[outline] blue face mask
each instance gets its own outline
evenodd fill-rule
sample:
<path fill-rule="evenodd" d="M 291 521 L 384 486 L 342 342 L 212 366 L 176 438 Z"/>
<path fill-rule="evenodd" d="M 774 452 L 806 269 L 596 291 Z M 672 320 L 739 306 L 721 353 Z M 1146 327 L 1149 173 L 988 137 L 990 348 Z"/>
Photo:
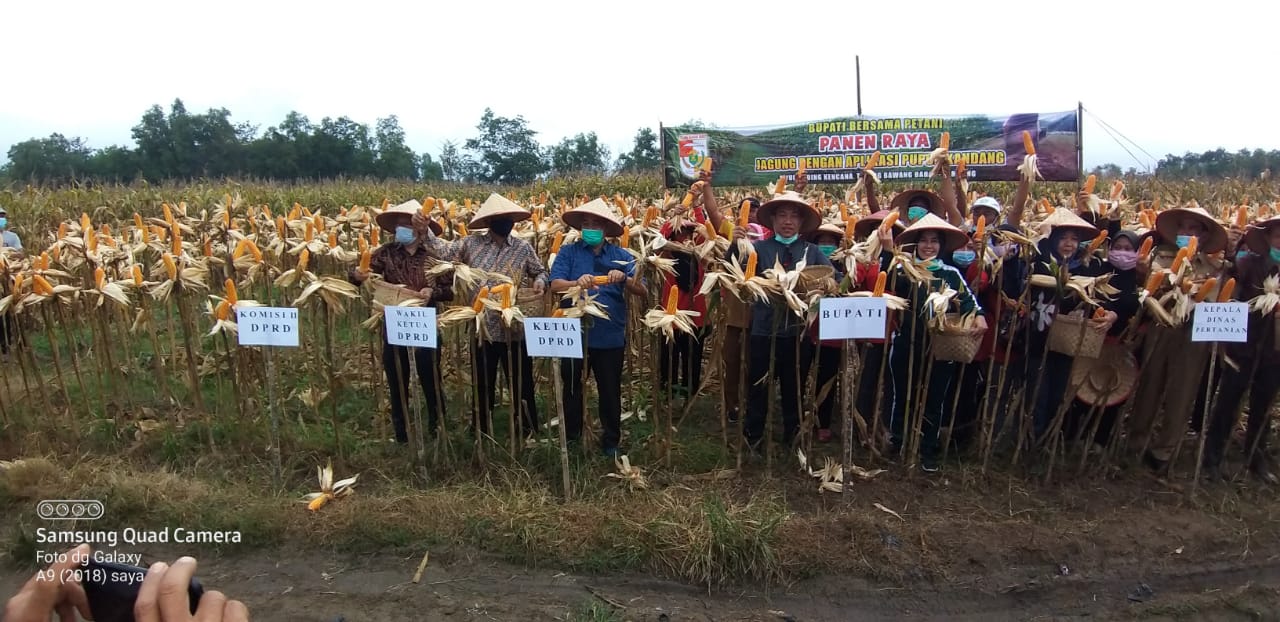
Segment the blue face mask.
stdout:
<path fill-rule="evenodd" d="M 411 244 L 415 239 L 415 234 L 412 228 L 405 226 L 397 226 L 395 230 L 395 241 L 400 244 L 405 245 Z"/>
<path fill-rule="evenodd" d="M 4 217 L 0 216 L 0 228 L 6 228 L 7 226 L 7 217 Z"/>
<path fill-rule="evenodd" d="M 1237 251 L 1235 256 L 1237 261 L 1243 259 L 1249 255 L 1249 251 L 1243 249 L 1238 251 Z"/>
<path fill-rule="evenodd" d="M 1183 235 L 1178 235 L 1175 240 L 1178 248 L 1185 248 L 1189 245 L 1191 240 L 1193 236 Z"/>
<path fill-rule="evenodd" d="M 818 247 L 825 257 L 829 257 L 836 251 L 837 247 L 836 245 L 826 244 L 819 244 Z"/>
<path fill-rule="evenodd" d="M 967 267 L 973 263 L 976 259 L 976 252 L 969 250 L 958 250 L 953 253 L 952 259 L 961 267 Z"/>
<path fill-rule="evenodd" d="M 784 245 L 789 245 L 795 242 L 798 238 L 798 234 L 795 234 L 789 237 L 784 237 L 779 234 L 775 234 L 775 240 Z"/>
<path fill-rule="evenodd" d="M 1271 247 L 1269 250 L 1269 255 L 1272 261 L 1280 263 L 1280 248 Z"/>
<path fill-rule="evenodd" d="M 590 246 L 598 246 L 604 241 L 604 235 L 602 229 L 583 229 L 581 232 L 583 241 Z"/>
<path fill-rule="evenodd" d="M 926 208 L 916 206 L 908 208 L 908 217 L 909 221 L 914 222 L 919 220 L 929 213 Z"/>

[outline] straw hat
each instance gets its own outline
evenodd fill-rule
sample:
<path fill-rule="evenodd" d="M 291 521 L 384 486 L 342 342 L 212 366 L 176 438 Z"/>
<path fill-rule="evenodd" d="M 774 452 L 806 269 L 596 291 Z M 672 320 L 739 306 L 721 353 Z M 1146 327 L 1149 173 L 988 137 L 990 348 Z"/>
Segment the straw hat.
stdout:
<path fill-rule="evenodd" d="M 969 238 L 963 231 L 938 217 L 932 214 L 926 214 L 925 216 L 909 227 L 895 239 L 895 244 L 912 244 L 916 242 L 920 234 L 925 231 L 937 231 L 942 237 L 942 251 L 953 251 L 968 244 Z"/>
<path fill-rule="evenodd" d="M 881 225 L 884 219 L 892 213 L 891 210 L 881 210 L 855 222 L 854 237 L 860 240 L 869 237 L 873 231 Z M 900 218 L 894 223 L 893 227 L 895 234 L 899 234 L 907 228 Z"/>
<path fill-rule="evenodd" d="M 787 191 L 775 196 L 760 207 L 757 216 L 758 223 L 771 230 L 776 229 L 773 225 L 774 214 L 778 208 L 789 205 L 799 208 L 801 213 L 804 217 L 799 233 L 804 235 L 818 228 L 822 221 L 820 213 L 797 193 L 793 191 Z"/>
<path fill-rule="evenodd" d="M 588 215 L 595 215 L 607 221 L 609 226 L 604 232 L 607 237 L 616 237 L 622 235 L 624 228 L 621 218 L 605 201 L 598 198 L 583 205 L 570 210 L 563 215 L 562 219 L 564 223 L 575 229 L 581 230 L 583 218 Z"/>
<path fill-rule="evenodd" d="M 508 199 L 496 193 L 491 193 L 474 215 L 467 228 L 485 228 L 488 224 L 489 219 L 498 216 L 508 216 L 514 223 L 530 218 L 531 214 L 528 210 Z"/>
<path fill-rule="evenodd" d="M 922 196 L 928 200 L 929 204 L 929 212 L 935 214 L 942 211 L 943 201 L 938 195 L 928 190 L 918 189 L 913 190 L 907 190 L 899 193 L 892 198 L 890 204 L 890 209 L 895 210 L 903 210 L 910 203 L 911 199 Z"/>
<path fill-rule="evenodd" d="M 1280 226 L 1280 216 L 1275 216 L 1268 219 L 1257 222 L 1249 226 L 1245 235 L 1245 243 L 1252 252 L 1265 256 L 1269 253 L 1270 247 L 1267 237 L 1269 228 Z"/>
<path fill-rule="evenodd" d="M 1101 406 L 1111 406 L 1124 402 L 1132 393 L 1139 374 L 1137 360 L 1129 350 L 1115 343 L 1104 343 L 1101 353 L 1097 358 L 1076 357 L 1072 370 L 1071 385 L 1077 387 L 1076 399 L 1086 404 Z"/>
<path fill-rule="evenodd" d="M 1039 229 L 1042 235 L 1047 236 L 1057 229 L 1076 230 L 1082 240 L 1092 240 L 1098 233 L 1098 229 L 1094 226 L 1069 209 L 1059 208 L 1039 223 Z"/>
<path fill-rule="evenodd" d="M 412 200 L 390 207 L 378 214 L 375 219 L 380 228 L 387 231 L 394 231 L 397 226 L 409 226 L 413 215 L 421 213 L 422 205 L 416 200 Z M 431 231 L 439 236 L 442 232 L 441 226 L 433 220 L 428 219 Z"/>
<path fill-rule="evenodd" d="M 806 235 L 806 239 L 810 241 L 814 241 L 820 236 L 824 234 L 833 235 L 841 239 L 844 237 L 845 233 L 844 227 L 839 223 L 835 221 L 828 221 L 823 223 L 813 231 Z"/>
<path fill-rule="evenodd" d="M 1201 222 L 1207 233 L 1200 239 L 1199 251 L 1208 254 L 1212 254 L 1224 250 L 1228 242 L 1228 236 L 1226 230 L 1218 221 L 1202 208 L 1198 207 L 1173 208 L 1162 211 L 1157 215 L 1155 229 L 1164 240 L 1171 242 L 1176 239 L 1181 219 L 1185 217 L 1191 217 Z"/>

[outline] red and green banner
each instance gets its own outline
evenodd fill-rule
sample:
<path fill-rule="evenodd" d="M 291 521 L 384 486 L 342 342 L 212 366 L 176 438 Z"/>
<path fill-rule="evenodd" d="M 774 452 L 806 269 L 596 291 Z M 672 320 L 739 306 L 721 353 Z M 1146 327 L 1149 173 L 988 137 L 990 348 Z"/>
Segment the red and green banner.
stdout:
<path fill-rule="evenodd" d="M 1045 181 L 1077 181 L 1081 174 L 1081 140 L 1078 110 L 1048 113 L 1023 113 L 1004 116 L 974 115 L 836 118 L 799 124 L 740 128 L 661 127 L 665 186 L 674 187 L 690 184 L 707 156 L 713 159 L 713 183 L 720 186 L 749 186 L 773 184 L 781 175 L 793 179 L 802 159 L 809 183 L 854 183 L 874 151 L 881 152 L 875 170 L 882 181 L 923 181 L 929 177 L 928 155 L 938 146 L 943 132 L 950 133 L 949 153 L 953 162 L 963 157 L 966 163 L 966 176 L 972 181 L 1015 181 L 1020 175 L 1017 168 L 1026 155 L 1022 134 L 1028 130 L 1034 142 L 1038 168 Z"/>

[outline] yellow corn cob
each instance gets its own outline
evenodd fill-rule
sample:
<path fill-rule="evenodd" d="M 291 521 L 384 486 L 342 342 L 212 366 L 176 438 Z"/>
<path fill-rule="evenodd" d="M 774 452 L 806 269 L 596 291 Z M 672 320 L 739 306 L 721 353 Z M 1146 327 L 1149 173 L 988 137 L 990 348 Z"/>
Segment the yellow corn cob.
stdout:
<path fill-rule="evenodd" d="M 756 273 L 758 258 L 757 253 L 753 252 L 748 258 L 746 268 L 744 274 L 747 280 L 754 277 Z"/>
<path fill-rule="evenodd" d="M 564 231 L 558 231 L 553 239 L 550 252 L 553 254 L 557 254 L 562 244 L 564 235 Z"/>
<path fill-rule="evenodd" d="M 314 225 L 317 233 L 325 233 L 325 222 L 322 216 L 316 214 L 313 219 Z"/>
<path fill-rule="evenodd" d="M 458 231 L 461 236 L 468 236 L 468 230 L 465 223 L 459 222 L 457 226 Z"/>
<path fill-rule="evenodd" d="M 966 169 L 967 163 L 965 158 L 961 157 L 956 159 L 957 177 L 964 177 Z"/>
<path fill-rule="evenodd" d="M 715 240 L 718 236 L 713 224 L 708 220 L 704 222 L 704 226 L 706 234 L 707 240 Z"/>
<path fill-rule="evenodd" d="M 265 218 L 269 220 L 273 219 L 273 215 L 268 205 L 263 205 L 262 208 Z"/>
<path fill-rule="evenodd" d="M 678 309 L 679 295 L 679 291 L 677 287 L 671 287 L 667 299 L 665 309 L 666 315 L 676 315 Z"/>
<path fill-rule="evenodd" d="M 846 203 L 842 201 L 838 205 L 840 217 L 841 222 L 847 222 L 849 218 L 848 207 Z"/>
<path fill-rule="evenodd" d="M 1211 291 L 1217 284 L 1217 278 L 1209 278 L 1201 284 L 1194 299 L 1196 303 L 1203 302 Z"/>
<path fill-rule="evenodd" d="M 1139 213 L 1139 220 L 1143 227 L 1150 229 L 1154 227 L 1154 224 L 1151 219 L 1149 214 L 1145 211 Z"/>
<path fill-rule="evenodd" d="M 371 253 L 367 248 L 361 252 L 359 267 L 359 271 L 363 273 L 369 273 L 371 262 Z"/>
<path fill-rule="evenodd" d="M 1184 295 L 1189 294 L 1191 288 L 1193 284 L 1190 279 L 1183 279 L 1180 284 L 1181 291 Z"/>
<path fill-rule="evenodd" d="M 172 224 L 174 221 L 172 210 L 168 203 L 162 203 L 162 210 L 164 219 L 168 224 Z"/>
<path fill-rule="evenodd" d="M 223 213 L 223 220 L 224 228 L 230 229 L 232 225 L 230 208 Z"/>
<path fill-rule="evenodd" d="M 286 219 L 282 216 L 278 216 L 276 220 L 276 226 L 278 235 L 282 238 L 287 237 L 288 232 L 286 223 Z"/>
<path fill-rule="evenodd" d="M 1236 219 L 1236 226 L 1239 228 L 1243 228 L 1249 225 L 1249 214 L 1247 206 L 1242 206 L 1237 210 Z"/>
<path fill-rule="evenodd" d="M 60 223 L 57 236 L 58 240 L 62 240 L 66 237 L 68 230 L 67 224 L 64 220 L 64 222 Z"/>
<path fill-rule="evenodd" d="M 873 170 L 878 164 L 881 155 L 879 150 L 877 150 L 872 153 L 864 170 L 869 171 Z"/>
<path fill-rule="evenodd" d="M 884 293 L 887 279 L 887 273 L 883 271 L 879 271 L 877 275 L 873 291 L 873 296 L 878 297 L 882 297 Z"/>
<path fill-rule="evenodd" d="M 230 304 L 225 300 L 219 302 L 215 310 L 215 318 L 220 321 L 225 321 L 229 319 L 230 315 Z"/>
<path fill-rule="evenodd" d="M 483 301 L 489 296 L 490 290 L 487 286 L 481 288 L 473 302 L 472 308 L 474 312 L 478 314 L 483 311 Z"/>
<path fill-rule="evenodd" d="M 539 201 L 538 201 L 540 205 L 546 205 L 548 198 L 548 194 L 546 191 L 542 191 L 539 196 Z"/>
<path fill-rule="evenodd" d="M 1087 194 L 1092 194 L 1094 191 L 1096 185 L 1097 179 L 1096 175 L 1090 174 L 1087 178 L 1084 185 L 1084 192 Z"/>
<path fill-rule="evenodd" d="M 92 229 L 92 225 L 91 220 L 87 213 L 82 213 L 80 220 L 81 229 L 86 232 Z"/>
<path fill-rule="evenodd" d="M 898 220 L 900 215 L 898 211 L 895 210 L 886 216 L 882 222 L 879 228 L 882 231 L 887 231 L 891 229 Z"/>
<path fill-rule="evenodd" d="M 1029 131 L 1025 130 L 1022 133 L 1022 138 L 1024 146 L 1024 149 L 1027 155 L 1036 155 L 1035 144 Z"/>
<path fill-rule="evenodd" d="M 1176 274 L 1180 272 L 1180 269 L 1186 260 L 1187 262 L 1189 246 L 1185 248 L 1179 249 L 1172 264 L 1170 269 L 1172 273 Z"/>
<path fill-rule="evenodd" d="M 328 246 L 331 250 L 338 246 L 338 239 L 336 231 L 329 231 L 328 236 Z"/>
<path fill-rule="evenodd" d="M 704 171 L 711 172 L 713 164 L 713 159 L 711 156 L 707 156 L 704 160 L 700 167 L 700 169 Z"/>
<path fill-rule="evenodd" d="M 378 227 L 374 227 L 370 233 L 370 246 L 376 247 L 380 245 L 380 230 Z"/>
<path fill-rule="evenodd" d="M 255 262 L 260 263 L 262 262 L 263 258 L 261 251 L 254 241 L 247 240 L 247 247 Z"/>
<path fill-rule="evenodd" d="M 531 215 L 531 219 L 533 223 L 535 230 L 539 229 L 543 209 L 539 208 L 532 211 Z"/>
<path fill-rule="evenodd" d="M 98 244 L 97 243 L 97 233 L 92 229 L 87 229 L 85 232 L 85 245 L 88 252 L 96 252 Z"/>
<path fill-rule="evenodd" d="M 856 224 L 858 220 L 856 216 L 852 216 L 844 221 L 844 240 L 848 242 L 852 241 L 855 234 Z"/>
<path fill-rule="evenodd" d="M 806 168 L 805 167 L 805 158 L 800 156 L 797 160 L 797 175 L 801 175 L 805 173 Z"/>
<path fill-rule="evenodd" d="M 598 286 L 601 285 L 607 285 L 609 280 L 609 276 L 605 275 L 594 276 L 593 283 Z"/>
<path fill-rule="evenodd" d="M 450 220 L 456 219 L 457 215 L 456 203 L 449 203 L 447 209 L 447 215 Z"/>
<path fill-rule="evenodd" d="M 46 251 L 41 253 L 38 257 L 37 265 L 40 270 L 50 270 L 50 256 L 48 251 Z"/>
<path fill-rule="evenodd" d="M 750 203 L 748 200 L 744 200 L 741 204 L 739 213 L 738 224 L 739 227 L 745 229 L 749 226 L 750 214 Z"/>
<path fill-rule="evenodd" d="M 944 131 L 941 135 L 939 143 L 940 148 L 944 150 L 949 150 L 950 136 L 950 132 Z"/>
<path fill-rule="evenodd" d="M 1141 261 L 1145 262 L 1149 256 L 1154 246 L 1154 237 L 1147 237 L 1140 246 L 1139 251 L 1139 256 Z"/>
<path fill-rule="evenodd" d="M 367 241 L 363 233 L 360 233 L 357 239 L 358 249 L 362 253 L 368 250 L 369 246 Z"/>
<path fill-rule="evenodd" d="M 134 223 L 136 228 L 141 229 L 145 228 L 144 222 L 142 218 L 139 213 L 135 212 L 134 211 L 133 216 Z"/>
<path fill-rule="evenodd" d="M 630 227 L 624 227 L 624 230 L 620 239 L 619 244 L 622 248 L 629 248 L 630 236 Z"/>
<path fill-rule="evenodd" d="M 1161 270 L 1152 273 L 1149 278 L 1144 288 L 1148 294 L 1154 294 L 1158 289 L 1164 277 L 1165 272 Z"/>
<path fill-rule="evenodd" d="M 1198 251 L 1198 237 L 1192 236 L 1189 241 L 1187 248 L 1187 260 L 1193 259 L 1196 255 Z"/>
<path fill-rule="evenodd" d="M 181 233 L 176 224 L 175 224 L 171 232 L 171 253 L 176 256 L 183 254 Z"/>
<path fill-rule="evenodd" d="M 226 296 L 226 300 L 232 305 L 238 304 L 238 295 L 235 283 L 232 279 L 228 278 L 224 282 L 224 288 Z"/>
<path fill-rule="evenodd" d="M 423 199 L 422 206 L 422 211 L 423 215 L 428 215 L 432 209 L 436 206 L 436 198 L 428 196 Z"/>
<path fill-rule="evenodd" d="M 248 252 L 246 243 L 250 240 L 246 239 L 241 239 L 236 245 L 232 255 L 232 260 L 237 260 L 243 257 Z"/>
<path fill-rule="evenodd" d="M 304 242 L 309 243 L 313 241 L 314 237 L 314 225 L 312 221 L 307 221 L 305 225 L 304 232 Z"/>
<path fill-rule="evenodd" d="M 292 208 L 288 214 L 288 220 L 295 220 L 300 218 L 303 209 L 300 203 L 295 202 Z"/>
<path fill-rule="evenodd" d="M 100 266 L 94 269 L 94 282 L 97 289 L 101 290 L 105 284 L 105 270 Z"/>
<path fill-rule="evenodd" d="M 33 284 L 32 288 L 35 293 L 42 295 L 49 296 L 53 294 L 53 286 L 41 275 L 37 274 L 33 276 Z"/>
<path fill-rule="evenodd" d="M 23 274 L 19 273 L 14 278 L 12 289 L 12 293 L 19 293 L 24 283 L 24 278 Z"/>
<path fill-rule="evenodd" d="M 560 318 L 564 316 L 564 308 L 556 308 L 552 313 L 551 318 Z"/>
<path fill-rule="evenodd" d="M 694 195 L 691 189 L 690 191 L 687 191 L 682 201 L 682 205 L 687 208 L 691 207 L 694 199 Z"/>
<path fill-rule="evenodd" d="M 1099 249 L 1106 240 L 1108 236 L 1107 231 L 1103 230 L 1092 240 L 1088 248 L 1087 252 L 1092 253 Z"/>
<path fill-rule="evenodd" d="M 309 263 L 310 253 L 308 249 L 303 249 L 300 254 L 297 269 L 300 271 L 306 271 L 307 267 Z"/>
<path fill-rule="evenodd" d="M 54 246 L 50 251 L 53 259 L 57 261 L 61 261 L 60 260 L 61 247 Z M 47 270 L 47 265 L 46 268 Z"/>
<path fill-rule="evenodd" d="M 169 279 L 174 281 L 177 277 L 177 267 L 173 255 L 167 252 L 163 254 L 162 259 L 164 265 Z"/>
<path fill-rule="evenodd" d="M 140 264 L 134 264 L 131 269 L 132 276 L 135 286 L 140 287 L 144 284 L 143 275 L 142 269 Z"/>
<path fill-rule="evenodd" d="M 384 199 L 381 205 L 381 211 L 385 211 L 388 209 L 389 205 L 389 199 L 384 197 Z"/>
<path fill-rule="evenodd" d="M 211 257 L 213 253 L 212 250 L 212 239 L 205 239 L 203 246 L 203 257 Z"/>
<path fill-rule="evenodd" d="M 775 186 L 774 194 L 782 194 L 786 189 L 786 179 L 785 174 L 784 176 L 780 176 Z"/>
<path fill-rule="evenodd" d="M 512 292 L 510 287 L 508 287 L 501 292 L 501 309 L 507 309 L 511 308 L 512 304 Z"/>
<path fill-rule="evenodd" d="M 1218 302 L 1226 302 L 1230 301 L 1236 286 L 1236 282 L 1235 278 L 1229 278 L 1224 284 L 1220 290 L 1218 298 Z"/>

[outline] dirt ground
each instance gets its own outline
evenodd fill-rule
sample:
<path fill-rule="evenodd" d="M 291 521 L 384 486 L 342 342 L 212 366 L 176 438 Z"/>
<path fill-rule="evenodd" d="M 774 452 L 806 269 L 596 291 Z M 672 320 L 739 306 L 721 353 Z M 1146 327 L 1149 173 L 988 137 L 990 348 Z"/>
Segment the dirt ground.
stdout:
<path fill-rule="evenodd" d="M 543 569 L 524 569 L 463 550 L 432 550 L 419 584 L 410 581 L 422 557 L 333 555 L 315 551 L 280 550 L 201 560 L 198 574 L 208 589 L 219 589 L 247 603 L 254 620 L 336 622 L 403 620 L 631 620 L 638 621 L 789 620 L 1058 620 L 1062 619 L 1225 620 L 1272 620 L 1280 617 L 1280 558 L 1160 574 L 1113 568 L 1101 573 L 1016 569 L 948 584 L 900 588 L 880 588 L 857 581 L 823 578 L 772 589 L 742 588 L 711 593 L 687 585 L 634 576 L 591 577 Z M 9 570 L 0 576 L 0 594 L 12 594 L 28 575 Z M 177 554 L 159 549 L 144 552 L 148 558 L 165 559 Z"/>

